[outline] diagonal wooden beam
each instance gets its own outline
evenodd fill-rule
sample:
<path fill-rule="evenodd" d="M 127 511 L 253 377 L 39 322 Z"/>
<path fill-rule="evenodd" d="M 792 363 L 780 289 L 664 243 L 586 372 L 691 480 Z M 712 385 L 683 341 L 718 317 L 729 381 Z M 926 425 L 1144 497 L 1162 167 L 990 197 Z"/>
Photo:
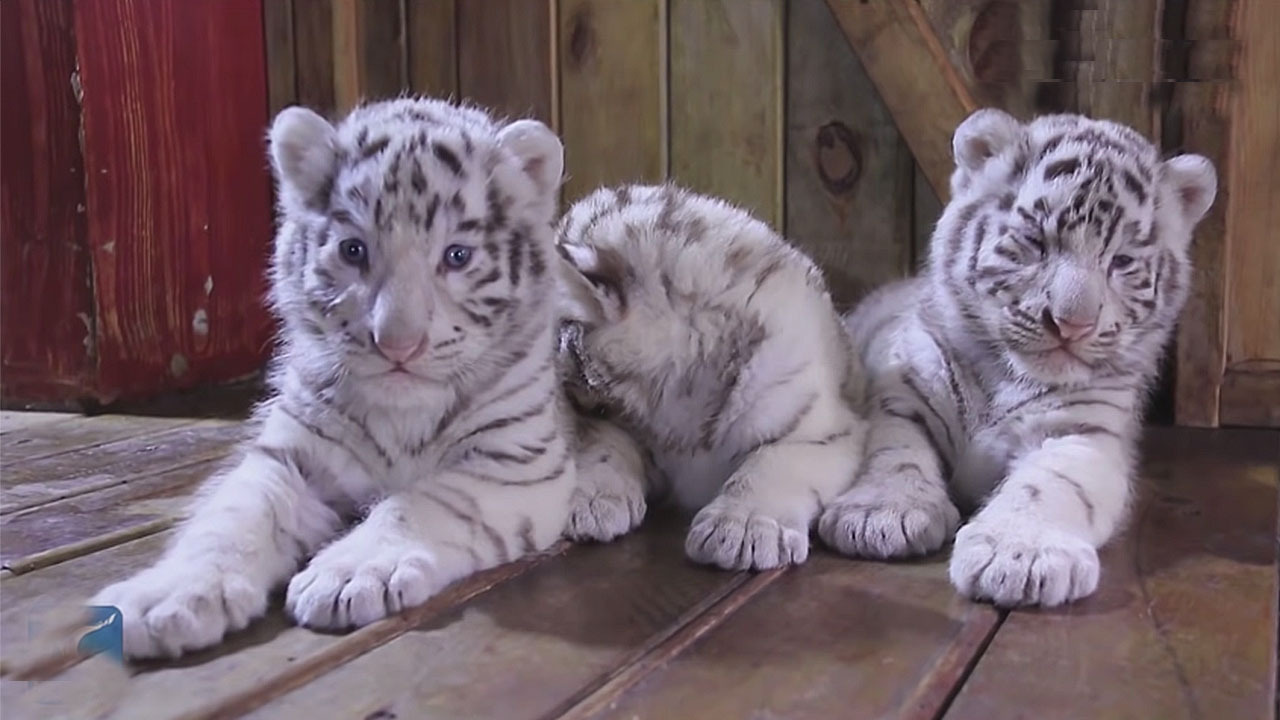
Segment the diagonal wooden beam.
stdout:
<path fill-rule="evenodd" d="M 973 92 L 950 61 L 944 48 L 921 7 L 913 0 L 826 0 L 848 41 L 859 58 L 929 182 L 944 203 L 949 197 L 949 180 L 952 169 L 951 138 L 955 128 L 979 106 Z"/>

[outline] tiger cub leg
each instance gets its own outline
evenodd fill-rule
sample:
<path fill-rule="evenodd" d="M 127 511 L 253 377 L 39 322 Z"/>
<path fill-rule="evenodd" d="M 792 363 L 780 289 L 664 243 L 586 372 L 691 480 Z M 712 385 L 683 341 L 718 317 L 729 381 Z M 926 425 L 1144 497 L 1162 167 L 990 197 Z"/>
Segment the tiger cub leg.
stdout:
<path fill-rule="evenodd" d="M 686 540 L 686 554 L 695 561 L 730 569 L 761 570 L 805 562 L 808 554 L 810 530 L 823 505 L 849 485 L 861 459 L 866 433 L 865 423 L 842 406 L 827 409 L 833 419 L 826 432 L 793 432 L 778 441 L 765 443 L 750 452 L 721 488 L 719 495 L 696 514 Z M 827 397 L 824 401 L 835 407 L 840 401 Z"/>
<path fill-rule="evenodd" d="M 819 536 L 830 547 L 844 554 L 859 557 L 884 559 L 926 554 L 938 550 L 954 533 L 959 523 L 959 512 L 948 496 L 943 463 L 928 436 L 929 430 L 913 419 L 881 411 L 873 415 L 865 462 L 852 487 L 826 506 L 818 525 Z"/>
<path fill-rule="evenodd" d="M 950 566 L 950 578 L 960 592 L 975 599 L 989 600 L 1000 606 L 1035 605 L 1053 606 L 1091 595 L 1098 585 L 1100 569 L 1096 550 L 1116 532 L 1129 500 L 1131 464 L 1128 451 L 1116 435 L 1052 437 L 1014 462 L 1008 475 L 979 512 L 957 533 Z"/>
<path fill-rule="evenodd" d="M 577 481 L 571 497 L 571 509 L 566 536 L 574 540 L 608 542 L 629 532 L 639 526 L 645 515 L 649 465 L 639 444 L 619 426 L 603 418 L 580 416 L 577 420 L 578 427 L 575 457 L 577 468 Z"/>

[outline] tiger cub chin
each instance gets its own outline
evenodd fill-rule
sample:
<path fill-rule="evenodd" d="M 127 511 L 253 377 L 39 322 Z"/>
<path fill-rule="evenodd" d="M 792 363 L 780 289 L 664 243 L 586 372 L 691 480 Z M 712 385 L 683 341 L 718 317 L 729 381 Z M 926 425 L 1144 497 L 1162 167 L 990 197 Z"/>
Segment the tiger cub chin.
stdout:
<path fill-rule="evenodd" d="M 809 550 L 809 531 L 823 506 L 851 483 L 862 455 L 865 427 L 846 396 L 846 385 L 860 386 L 859 370 L 852 366 L 848 343 L 817 266 L 759 221 L 733 206 L 667 185 L 600 189 L 572 206 L 557 230 L 565 288 L 560 360 L 571 397 L 597 427 L 616 423 L 641 440 L 656 470 L 650 482 L 643 473 L 597 473 L 579 478 L 578 500 L 570 535 L 581 538 L 609 539 L 627 527 L 608 529 L 580 510 L 595 498 L 613 498 L 615 506 L 640 507 L 647 492 L 660 492 L 696 512 L 685 545 L 691 559 L 729 569 L 763 569 L 804 562 Z"/>
<path fill-rule="evenodd" d="M 1189 154 L 1162 161 L 1156 148 L 1132 128 L 1075 115 L 1049 115 L 1024 124 L 996 110 L 980 110 L 955 131 L 952 196 L 933 234 L 926 273 L 875 292 L 847 317 L 847 328 L 870 376 L 871 429 L 866 462 L 852 488 L 826 509 L 818 532 L 829 545 L 854 556 L 890 558 L 936 551 L 955 533 L 949 577 L 962 594 L 1004 605 L 1058 605 L 1093 593 L 1100 577 L 1097 549 L 1117 532 L 1129 501 L 1142 409 L 1163 349 L 1189 291 L 1191 232 L 1215 199 L 1216 175 L 1209 160 Z M 954 502 L 977 512 L 963 527 Z"/>
<path fill-rule="evenodd" d="M 238 462 L 211 484 L 157 565 L 102 591 L 94 602 L 119 606 L 124 618 L 124 650 L 131 657 L 174 655 L 211 645 L 266 611 L 270 591 L 287 583 L 286 610 L 301 625 L 332 629 L 363 625 L 423 601 L 465 575 L 552 545 L 567 526 L 575 475 L 570 422 L 554 362 L 556 264 L 552 228 L 562 170 L 562 144 L 544 124 L 526 119 L 501 126 L 480 110 L 424 99 L 400 99 L 363 105 L 335 126 L 309 110 L 289 107 L 277 116 L 269 133 L 270 157 L 278 187 L 280 222 L 271 269 L 271 304 L 281 323 L 281 342 L 270 378 L 272 397 L 258 410 L 256 437 L 243 445 Z M 362 518 L 348 532 L 347 518 Z"/>

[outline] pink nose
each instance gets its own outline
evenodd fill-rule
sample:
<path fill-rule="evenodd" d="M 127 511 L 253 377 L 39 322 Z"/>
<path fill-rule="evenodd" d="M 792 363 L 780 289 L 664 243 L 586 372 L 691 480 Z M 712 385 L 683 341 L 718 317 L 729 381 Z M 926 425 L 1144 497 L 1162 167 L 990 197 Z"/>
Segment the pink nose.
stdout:
<path fill-rule="evenodd" d="M 426 336 L 420 336 L 414 340 L 392 337 L 388 337 L 375 339 L 375 344 L 378 350 L 385 358 L 398 365 L 412 361 L 421 355 L 426 347 Z"/>
<path fill-rule="evenodd" d="M 1084 338 L 1092 332 L 1096 326 L 1096 323 L 1088 322 L 1084 323 L 1072 322 L 1054 317 L 1049 320 L 1050 330 L 1060 338 L 1066 341 L 1071 342 Z"/>

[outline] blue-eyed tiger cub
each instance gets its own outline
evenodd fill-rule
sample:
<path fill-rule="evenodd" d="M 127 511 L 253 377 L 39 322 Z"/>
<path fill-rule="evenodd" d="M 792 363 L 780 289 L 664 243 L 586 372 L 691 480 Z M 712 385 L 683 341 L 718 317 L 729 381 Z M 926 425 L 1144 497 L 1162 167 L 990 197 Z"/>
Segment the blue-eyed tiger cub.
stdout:
<path fill-rule="evenodd" d="M 979 110 L 954 133 L 952 196 L 932 236 L 927 270 L 920 277 L 891 285 L 869 296 L 845 320 L 870 377 L 871 432 L 865 462 L 853 486 L 825 510 L 818 529 L 826 543 L 852 556 L 891 558 L 935 551 L 956 533 L 949 575 L 961 593 L 1003 605 L 1058 604 L 1092 594 L 1100 578 L 1097 549 L 1117 532 L 1129 501 L 1143 405 L 1161 354 L 1187 296 L 1192 272 L 1188 252 L 1193 230 L 1216 198 L 1216 174 L 1208 159 L 1190 154 L 1161 160 L 1155 146 L 1129 127 L 1075 115 L 1044 116 L 1025 125 L 999 110 Z M 956 504 L 978 511 L 962 528 Z"/>
<path fill-rule="evenodd" d="M 408 97 L 360 106 L 336 126 L 305 108 L 287 108 L 276 117 L 269 134 L 270 154 L 279 192 L 279 225 L 271 271 L 271 304 L 281 323 L 281 342 L 270 378 L 272 397 L 259 408 L 255 439 L 244 444 L 238 463 L 211 484 L 157 565 L 102 591 L 94 602 L 115 605 L 123 612 L 125 652 L 132 657 L 174 655 L 211 645 L 265 612 L 270 591 L 287 583 L 286 609 L 300 624 L 322 628 L 357 627 L 424 601 L 443 587 L 478 570 L 549 547 L 566 529 L 575 481 L 572 430 L 554 365 L 555 255 L 552 228 L 563 164 L 561 143 L 547 127 L 531 119 L 500 125 L 479 109 Z M 621 456 L 638 464 L 638 451 L 623 444 Z"/>

